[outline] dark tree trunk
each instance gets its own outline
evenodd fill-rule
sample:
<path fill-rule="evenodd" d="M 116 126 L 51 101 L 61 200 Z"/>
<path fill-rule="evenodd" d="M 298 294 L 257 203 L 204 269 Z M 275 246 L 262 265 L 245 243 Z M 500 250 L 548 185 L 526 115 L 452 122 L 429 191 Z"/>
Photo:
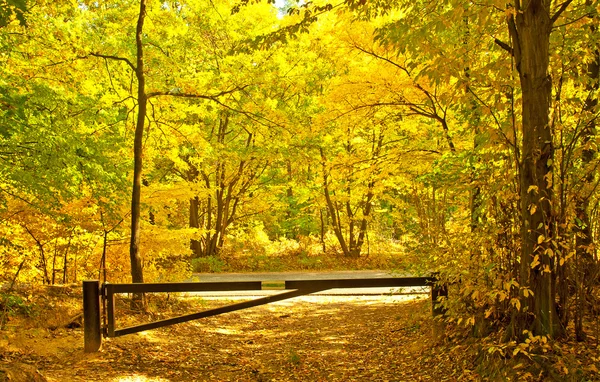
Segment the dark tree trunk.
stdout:
<path fill-rule="evenodd" d="M 146 11 L 146 4 L 145 0 L 140 0 L 140 7 L 136 30 L 136 66 L 135 71 L 138 83 L 138 93 L 137 97 L 138 105 L 138 109 L 136 126 L 134 138 L 134 169 L 132 193 L 131 208 L 131 229 L 130 252 L 131 274 L 133 283 L 144 283 L 143 275 L 142 260 L 139 250 L 140 238 L 140 209 L 141 197 L 143 146 L 143 138 L 145 123 L 147 112 L 147 96 L 145 92 L 145 81 L 143 51 L 143 28 Z"/>
<path fill-rule="evenodd" d="M 514 58 L 519 75 L 522 94 L 522 155 L 520 185 L 522 228 L 521 226 L 520 286 L 530 288 L 533 292 L 533 297 L 524 297 L 522 308 L 533 314 L 531 324 L 528 316 L 522 316 L 523 329 L 532 329 L 535 335 L 547 335 L 554 337 L 560 334 L 561 330 L 557 314 L 554 291 L 556 275 L 551 241 L 554 231 L 552 204 L 554 196 L 552 186 L 553 135 L 549 123 L 551 88 L 552 82 L 548 71 L 549 65 L 549 42 L 552 26 L 550 0 L 533 0 L 523 3 L 523 9 L 518 2 L 513 16 L 509 20 L 509 28 L 514 46 Z"/>
<path fill-rule="evenodd" d="M 321 147 L 320 152 L 322 162 L 323 172 L 323 190 L 326 202 L 326 206 L 332 221 L 331 223 L 336 237 L 337 238 L 341 248 L 344 256 L 350 256 L 350 250 L 346 242 L 346 240 L 343 234 L 340 220 L 338 212 L 336 207 L 331 197 L 329 186 L 329 176 L 326 167 L 326 159 L 325 154 L 323 149 Z"/>
<path fill-rule="evenodd" d="M 587 286 L 591 283 L 598 265 L 594 263 L 593 248 L 593 239 L 589 214 L 589 197 L 594 186 L 594 173 L 588 169 L 596 154 L 590 143 L 594 139 L 596 128 L 595 117 L 590 117 L 590 121 L 586 124 L 582 133 L 582 144 L 584 148 L 582 154 L 582 165 L 588 171 L 584 179 L 583 193 L 577 196 L 575 211 L 577 219 L 575 224 L 576 246 L 576 257 L 577 261 L 576 272 L 576 292 L 575 329 L 577 341 L 582 341 L 587 338 L 583 328 L 583 318 L 585 314 L 587 299 Z M 586 89 L 590 92 L 583 109 L 591 116 L 596 112 L 598 105 L 597 92 L 599 87 L 600 75 L 600 52 L 596 50 L 594 56 L 594 60 L 587 65 L 587 74 L 590 81 Z M 590 30 L 592 35 L 597 33 L 596 27 L 591 23 Z"/>
<path fill-rule="evenodd" d="M 200 200 L 197 195 L 189 200 L 189 227 L 199 229 L 200 227 Z M 187 181 L 191 183 L 196 183 L 198 180 L 199 172 L 196 166 L 191 163 L 188 156 L 183 160 L 185 160 L 189 167 L 187 174 Z M 201 241 L 197 239 L 190 239 L 190 248 L 192 252 L 192 257 L 195 258 L 202 256 L 202 248 Z"/>

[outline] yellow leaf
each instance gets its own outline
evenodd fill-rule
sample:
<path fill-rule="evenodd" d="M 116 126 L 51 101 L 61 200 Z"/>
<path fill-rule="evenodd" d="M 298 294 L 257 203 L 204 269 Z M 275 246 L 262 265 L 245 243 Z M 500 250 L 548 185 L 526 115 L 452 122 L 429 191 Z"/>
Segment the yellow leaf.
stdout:
<path fill-rule="evenodd" d="M 546 273 L 551 273 L 551 269 L 550 269 L 549 265 L 545 265 L 543 269 L 543 272 Z"/>
<path fill-rule="evenodd" d="M 544 235 L 540 235 L 537 240 L 537 243 L 540 244 L 545 240 L 545 239 Z"/>
<path fill-rule="evenodd" d="M 527 193 L 531 193 L 529 192 L 534 191 L 537 193 L 539 189 L 538 186 L 533 185 L 529 186 L 529 187 L 527 191 Z"/>
<path fill-rule="evenodd" d="M 516 311 L 520 311 L 521 307 L 520 299 L 514 298 L 509 302 L 518 310 Z"/>
<path fill-rule="evenodd" d="M 535 214 L 536 210 L 537 212 L 537 208 L 536 206 L 532 204 L 530 207 L 530 213 L 531 215 Z"/>

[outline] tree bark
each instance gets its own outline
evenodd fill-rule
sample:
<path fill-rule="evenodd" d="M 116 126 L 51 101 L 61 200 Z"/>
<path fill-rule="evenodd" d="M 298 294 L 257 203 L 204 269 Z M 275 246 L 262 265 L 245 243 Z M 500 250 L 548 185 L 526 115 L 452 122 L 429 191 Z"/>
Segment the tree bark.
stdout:
<path fill-rule="evenodd" d="M 589 170 L 584 178 L 583 192 L 577 196 L 575 210 L 577 220 L 575 225 L 576 255 L 577 264 L 575 269 L 576 275 L 575 327 L 576 339 L 582 342 L 587 338 L 583 328 L 583 318 L 585 314 L 586 306 L 587 287 L 592 281 L 593 276 L 598 266 L 594 261 L 593 254 L 593 239 L 589 214 L 589 191 L 594 185 L 594 173 Z M 594 53 L 594 60 L 587 65 L 587 75 L 590 82 L 585 89 L 589 91 L 589 95 L 584 105 L 584 109 L 591 117 L 596 112 L 599 103 L 596 94 L 599 87 L 600 75 L 600 53 L 597 49 Z M 589 167 L 597 153 L 589 142 L 593 141 L 596 129 L 595 117 L 592 117 L 583 129 L 582 140 L 583 150 L 581 160 L 584 168 Z M 598 32 L 592 22 L 589 29 L 592 35 Z M 592 15 L 592 20 L 598 15 Z"/>
<path fill-rule="evenodd" d="M 550 101 L 552 84 L 549 72 L 549 43 L 552 25 L 550 14 L 551 0 L 532 0 L 521 4 L 517 2 L 513 14 L 509 19 L 509 29 L 514 45 L 514 57 L 519 76 L 522 93 L 522 155 L 520 185 L 521 209 L 522 224 L 521 229 L 520 280 L 521 286 L 530 288 L 533 292 L 533 297 L 524 297 L 522 306 L 525 314 L 533 313 L 533 321 L 530 328 L 530 316 L 523 316 L 523 324 L 537 335 L 557 336 L 561 332 L 556 309 L 554 289 L 556 275 L 551 241 L 554 229 L 552 206 L 553 198 L 552 179 L 553 137 L 549 122 Z"/>
<path fill-rule="evenodd" d="M 144 283 L 142 263 L 142 258 L 139 252 L 140 234 L 140 213 L 143 160 L 143 137 L 147 112 L 147 96 L 145 90 L 144 57 L 143 56 L 143 29 L 146 12 L 146 0 L 140 0 L 140 7 L 136 30 L 136 65 L 135 72 L 138 83 L 137 102 L 138 100 L 138 109 L 135 133 L 134 138 L 134 169 L 132 193 L 131 208 L 131 229 L 130 252 L 131 274 L 133 283 Z"/>

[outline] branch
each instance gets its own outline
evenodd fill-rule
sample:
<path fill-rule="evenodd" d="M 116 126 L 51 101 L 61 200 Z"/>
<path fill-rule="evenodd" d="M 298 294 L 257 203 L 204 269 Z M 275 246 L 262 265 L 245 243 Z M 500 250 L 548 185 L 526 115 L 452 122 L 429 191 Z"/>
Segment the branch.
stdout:
<path fill-rule="evenodd" d="M 90 53 L 91 56 L 114 60 L 121 61 L 125 62 L 133 71 L 136 71 L 137 69 L 129 59 L 117 56 L 100 54 L 98 53 Z"/>
<path fill-rule="evenodd" d="M 407 68 L 406 68 L 399 64 L 387 58 L 380 55 L 379 55 L 373 51 L 367 50 L 354 43 L 353 42 L 353 47 L 358 50 L 366 54 L 373 56 L 374 58 L 379 59 L 391 64 L 392 65 L 403 71 L 410 77 L 411 75 Z"/>
<path fill-rule="evenodd" d="M 554 24 L 556 21 L 567 8 L 572 2 L 572 0 L 567 0 L 563 3 L 562 3 L 560 7 L 557 11 L 552 17 L 551 20 L 551 24 Z"/>
<path fill-rule="evenodd" d="M 238 87 L 211 95 L 194 94 L 186 93 L 180 93 L 176 91 L 162 92 L 152 92 L 147 94 L 148 98 L 159 96 L 168 96 L 186 98 L 190 98 L 203 99 L 212 101 L 226 109 L 244 116 L 264 126 L 271 127 L 263 121 L 267 122 L 273 126 L 279 127 L 289 131 L 286 127 L 278 123 L 258 114 L 235 108 L 219 100 L 219 97 L 241 91 L 251 85 L 243 85 L 245 86 Z"/>
<path fill-rule="evenodd" d="M 187 98 L 192 98 L 205 99 L 210 100 L 217 101 L 217 98 L 226 95 L 239 91 L 243 90 L 250 85 L 245 85 L 241 87 L 236 87 L 232 89 L 223 91 L 212 95 L 207 95 L 187 93 L 182 93 L 176 90 L 172 90 L 167 92 L 151 92 L 147 94 L 147 97 L 150 98 L 158 96 L 169 96 Z"/>
<path fill-rule="evenodd" d="M 494 41 L 498 46 L 505 50 L 512 56 L 514 56 L 514 53 L 513 48 L 506 43 L 496 38 L 495 37 Z"/>

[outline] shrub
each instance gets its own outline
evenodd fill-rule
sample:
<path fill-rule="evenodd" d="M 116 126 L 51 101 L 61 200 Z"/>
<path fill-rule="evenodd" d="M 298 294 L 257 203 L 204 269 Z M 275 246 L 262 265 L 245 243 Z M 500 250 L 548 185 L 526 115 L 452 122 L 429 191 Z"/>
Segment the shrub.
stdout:
<path fill-rule="evenodd" d="M 203 273 L 209 272 L 212 273 L 218 273 L 223 271 L 226 266 L 225 262 L 219 258 L 215 256 L 210 256 L 206 257 L 201 257 L 192 259 L 192 267 L 194 272 Z"/>

